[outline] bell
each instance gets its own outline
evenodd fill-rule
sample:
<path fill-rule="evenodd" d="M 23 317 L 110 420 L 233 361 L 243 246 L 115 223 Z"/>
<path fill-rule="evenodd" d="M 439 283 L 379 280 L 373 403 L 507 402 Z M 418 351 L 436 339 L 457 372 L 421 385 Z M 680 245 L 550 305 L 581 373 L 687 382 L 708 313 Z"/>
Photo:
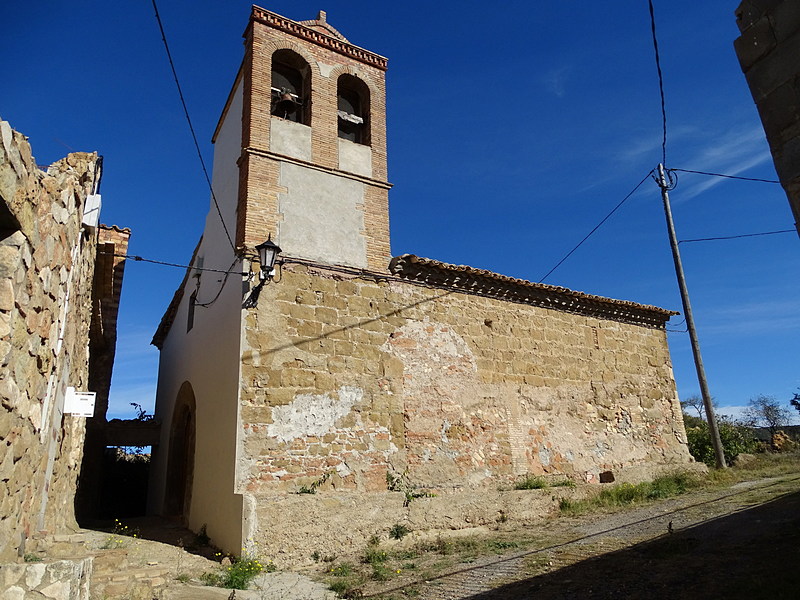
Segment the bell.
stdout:
<path fill-rule="evenodd" d="M 298 109 L 298 103 L 289 92 L 283 92 L 278 97 L 275 104 L 274 112 L 278 114 L 292 114 Z"/>

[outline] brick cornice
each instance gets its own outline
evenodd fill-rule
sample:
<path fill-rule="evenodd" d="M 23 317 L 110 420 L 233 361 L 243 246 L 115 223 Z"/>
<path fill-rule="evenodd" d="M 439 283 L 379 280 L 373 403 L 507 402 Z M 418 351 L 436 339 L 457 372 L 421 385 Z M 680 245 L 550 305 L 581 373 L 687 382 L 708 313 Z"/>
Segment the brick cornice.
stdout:
<path fill-rule="evenodd" d="M 256 21 L 299 38 L 313 43 L 354 59 L 358 61 L 386 72 L 388 64 L 388 59 L 359 47 L 331 36 L 327 35 L 284 17 L 254 5 L 252 8 L 251 21 Z"/>

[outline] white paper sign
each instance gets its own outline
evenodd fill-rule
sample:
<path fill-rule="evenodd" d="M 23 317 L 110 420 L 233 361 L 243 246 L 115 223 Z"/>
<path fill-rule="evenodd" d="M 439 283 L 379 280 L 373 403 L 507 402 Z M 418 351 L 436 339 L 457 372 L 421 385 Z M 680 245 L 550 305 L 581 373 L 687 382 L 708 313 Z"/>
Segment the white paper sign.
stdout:
<path fill-rule="evenodd" d="M 84 417 L 93 417 L 95 404 L 96 392 L 77 392 L 74 387 L 68 387 L 65 398 L 64 413 Z"/>

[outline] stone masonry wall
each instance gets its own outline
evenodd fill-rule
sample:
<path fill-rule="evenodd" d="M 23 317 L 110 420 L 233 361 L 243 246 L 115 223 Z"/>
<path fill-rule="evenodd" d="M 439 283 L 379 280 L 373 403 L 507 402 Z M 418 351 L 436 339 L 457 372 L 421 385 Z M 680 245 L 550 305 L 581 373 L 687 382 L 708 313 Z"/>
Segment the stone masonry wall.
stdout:
<path fill-rule="evenodd" d="M 795 0 L 743 0 L 736 11 L 737 23 L 742 35 L 734 43 L 739 61 L 759 112 L 780 181 L 789 199 L 798 232 L 800 235 L 800 59 L 800 4 Z"/>
<path fill-rule="evenodd" d="M 95 236 L 82 230 L 83 205 L 95 179 L 96 154 L 73 153 L 42 171 L 37 167 L 25 137 L 0 120 L 0 208 L 3 212 L 0 239 L 0 452 L 0 562 L 14 559 L 24 552 L 25 538 L 41 530 L 53 532 L 75 528 L 73 501 L 85 430 L 83 419 L 62 415 L 64 393 L 68 384 L 82 390 L 87 388 L 89 326 L 91 319 L 91 285 L 95 254 Z"/>
<path fill-rule="evenodd" d="M 664 330 L 417 285 L 389 278 L 356 276 L 287 263 L 279 279 L 262 290 L 257 309 L 246 312 L 240 398 L 243 443 L 240 456 L 239 485 L 257 514 L 254 536 L 274 548 L 276 513 L 289 520 L 301 519 L 280 508 L 301 502 L 312 503 L 299 512 L 308 515 L 326 511 L 310 506 L 321 501 L 347 522 L 370 522 L 364 510 L 382 506 L 373 516 L 377 521 L 403 511 L 401 500 L 387 490 L 387 474 L 396 480 L 395 489 L 424 490 L 442 496 L 472 497 L 473 513 L 496 516 L 479 501 L 524 474 L 566 476 L 578 482 L 599 483 L 601 473 L 612 472 L 616 480 L 640 480 L 667 469 L 691 465 Z M 311 541 L 332 524 L 317 518 L 304 525 Z M 466 528 L 470 518 L 447 512 L 436 522 Z M 320 488 L 320 496 L 294 496 L 303 486 Z M 284 549 L 297 547 L 297 528 L 291 527 Z"/>

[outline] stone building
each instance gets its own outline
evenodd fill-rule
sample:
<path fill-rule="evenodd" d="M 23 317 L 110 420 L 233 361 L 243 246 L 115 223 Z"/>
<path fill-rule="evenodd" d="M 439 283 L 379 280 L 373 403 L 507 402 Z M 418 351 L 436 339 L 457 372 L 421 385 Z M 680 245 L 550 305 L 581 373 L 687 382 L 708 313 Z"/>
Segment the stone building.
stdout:
<path fill-rule="evenodd" d="M 743 0 L 736 11 L 737 24 L 741 33 L 734 45 L 742 69 L 759 112 L 780 181 L 788 197 L 797 230 L 800 236 L 800 4 L 794 0 Z"/>
<path fill-rule="evenodd" d="M 64 533 L 76 529 L 73 503 L 82 457 L 86 418 L 72 415 L 65 403 L 71 390 L 84 391 L 92 389 L 106 399 L 110 380 L 115 324 L 123 268 L 112 253 L 125 253 L 130 231 L 98 224 L 102 159 L 93 153 L 73 153 L 44 169 L 37 167 L 25 137 L 0 120 L 0 446 L 0 562 L 16 560 L 25 553 L 26 541 L 33 536 Z M 111 343 L 102 350 L 105 359 L 90 351 L 90 342 L 96 345 L 101 338 Z M 100 246 L 110 253 L 98 255 Z"/>
<path fill-rule="evenodd" d="M 258 542 L 260 551 L 285 563 L 308 561 L 310 553 L 351 551 L 400 522 L 417 529 L 456 529 L 494 523 L 500 514 L 526 523 L 552 508 L 550 495 L 539 502 L 497 489 L 528 473 L 592 483 L 648 477 L 663 469 L 691 465 L 663 327 L 673 311 L 614 300 L 409 255 L 390 258 L 385 109 L 385 58 L 351 44 L 320 15 L 316 20 L 296 22 L 254 6 L 245 35 L 245 56 L 214 135 L 213 201 L 202 239 L 152 341 L 161 350 L 156 415 L 162 423 L 161 441 L 154 451 L 150 506 L 154 512 L 182 516 L 194 530 L 205 525 L 213 541 L 230 551 Z M 274 278 L 261 279 L 255 247 L 270 238 L 284 250 Z"/>

